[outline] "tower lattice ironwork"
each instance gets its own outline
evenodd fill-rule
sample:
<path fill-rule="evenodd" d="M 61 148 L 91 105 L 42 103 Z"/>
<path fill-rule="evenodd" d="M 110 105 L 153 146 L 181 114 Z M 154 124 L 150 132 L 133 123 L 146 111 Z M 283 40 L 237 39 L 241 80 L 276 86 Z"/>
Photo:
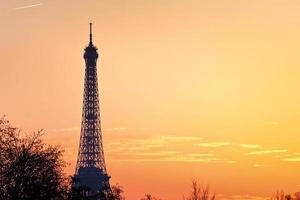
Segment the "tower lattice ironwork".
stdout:
<path fill-rule="evenodd" d="M 84 88 L 82 117 L 80 141 L 75 176 L 80 186 L 88 187 L 90 190 L 87 195 L 91 196 L 101 192 L 107 194 L 111 192 L 109 181 L 110 177 L 107 173 L 106 168 L 103 149 L 100 118 L 99 99 L 98 87 L 97 72 L 97 62 L 98 56 L 97 49 L 94 45 L 92 39 L 92 23 L 90 23 L 90 40 L 88 45 L 85 49 L 84 55 L 85 63 L 85 71 Z"/>

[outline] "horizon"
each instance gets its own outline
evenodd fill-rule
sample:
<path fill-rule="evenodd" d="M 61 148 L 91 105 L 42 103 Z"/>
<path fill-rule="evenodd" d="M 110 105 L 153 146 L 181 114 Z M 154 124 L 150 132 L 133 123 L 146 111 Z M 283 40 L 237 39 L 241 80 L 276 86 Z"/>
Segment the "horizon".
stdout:
<path fill-rule="evenodd" d="M 69 176 L 74 174 L 78 151 L 83 99 L 84 67 L 83 52 L 89 41 L 89 23 L 93 22 L 93 43 L 98 48 L 99 58 L 97 63 L 101 121 L 105 159 L 108 173 L 112 177 L 110 182 L 124 187 L 126 199 L 138 199 L 148 192 L 164 200 L 179 200 L 189 192 L 192 178 L 203 184 L 209 184 L 211 192 L 216 193 L 218 200 L 240 200 L 244 199 L 259 200 L 268 198 L 281 189 L 289 193 L 297 192 L 300 187 L 300 155 L 299 142 L 300 96 L 298 92 L 300 69 L 300 23 L 299 2 L 293 0 L 287 3 L 283 0 L 257 0 L 250 2 L 235 0 L 224 1 L 192 0 L 185 1 L 173 0 L 138 1 L 134 0 L 87 1 L 29 0 L 0 2 L 0 20 L 3 26 L 0 32 L 1 54 L 0 89 L 2 93 L 0 100 L 0 110 L 13 124 L 29 132 L 40 129 L 45 129 L 44 141 L 52 145 L 59 145 L 65 150 L 64 158 L 70 165 L 64 170 Z"/>

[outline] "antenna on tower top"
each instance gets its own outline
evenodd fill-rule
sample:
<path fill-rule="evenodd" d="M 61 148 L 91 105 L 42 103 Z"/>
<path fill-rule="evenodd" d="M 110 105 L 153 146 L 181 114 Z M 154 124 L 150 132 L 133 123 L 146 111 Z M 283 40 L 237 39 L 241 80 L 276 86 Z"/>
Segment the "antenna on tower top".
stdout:
<path fill-rule="evenodd" d="M 92 44 L 92 23 L 88 23 L 90 24 L 90 44 Z"/>

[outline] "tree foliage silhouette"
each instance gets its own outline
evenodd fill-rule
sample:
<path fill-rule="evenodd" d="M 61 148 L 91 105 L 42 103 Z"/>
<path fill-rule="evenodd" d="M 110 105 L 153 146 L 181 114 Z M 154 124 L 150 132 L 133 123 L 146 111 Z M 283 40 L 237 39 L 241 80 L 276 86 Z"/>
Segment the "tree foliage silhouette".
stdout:
<path fill-rule="evenodd" d="M 293 193 L 295 194 L 293 195 L 289 194 L 285 194 L 284 191 L 278 191 L 272 196 L 271 200 L 300 200 L 300 192 Z"/>
<path fill-rule="evenodd" d="M 42 134 L 42 130 L 28 136 L 22 137 L 22 132 L 17 128 L 11 126 L 5 118 L 1 118 L 0 121 L 0 199 L 11 200 L 52 200 L 65 199 L 68 191 L 68 180 L 63 173 L 63 168 L 66 164 L 62 159 L 62 150 L 57 147 L 45 145 L 40 138 Z"/>
<path fill-rule="evenodd" d="M 123 195 L 124 191 L 122 187 L 118 185 L 113 185 L 112 188 L 112 193 L 110 197 L 109 196 L 109 200 L 125 200 L 125 197 Z"/>
<path fill-rule="evenodd" d="M 183 197 L 184 200 L 215 200 L 215 195 L 211 195 L 208 186 L 204 186 L 204 187 L 199 184 L 197 180 L 193 180 L 192 183 L 192 190 L 188 197 Z"/>
<path fill-rule="evenodd" d="M 145 194 L 145 196 L 139 200 L 162 200 L 155 197 L 150 194 Z"/>

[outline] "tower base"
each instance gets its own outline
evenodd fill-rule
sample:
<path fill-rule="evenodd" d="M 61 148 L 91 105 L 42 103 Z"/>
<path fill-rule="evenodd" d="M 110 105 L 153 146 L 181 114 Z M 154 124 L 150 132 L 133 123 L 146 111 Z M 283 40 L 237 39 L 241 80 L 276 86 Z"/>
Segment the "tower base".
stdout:
<path fill-rule="evenodd" d="M 104 200 L 108 198 L 106 197 L 112 194 L 111 189 L 109 183 L 110 176 L 102 171 L 101 169 L 94 167 L 84 167 L 79 168 L 75 176 L 75 182 L 74 187 L 81 188 L 84 190 L 85 196 L 90 197 L 92 198 L 90 199 L 99 199 Z"/>

